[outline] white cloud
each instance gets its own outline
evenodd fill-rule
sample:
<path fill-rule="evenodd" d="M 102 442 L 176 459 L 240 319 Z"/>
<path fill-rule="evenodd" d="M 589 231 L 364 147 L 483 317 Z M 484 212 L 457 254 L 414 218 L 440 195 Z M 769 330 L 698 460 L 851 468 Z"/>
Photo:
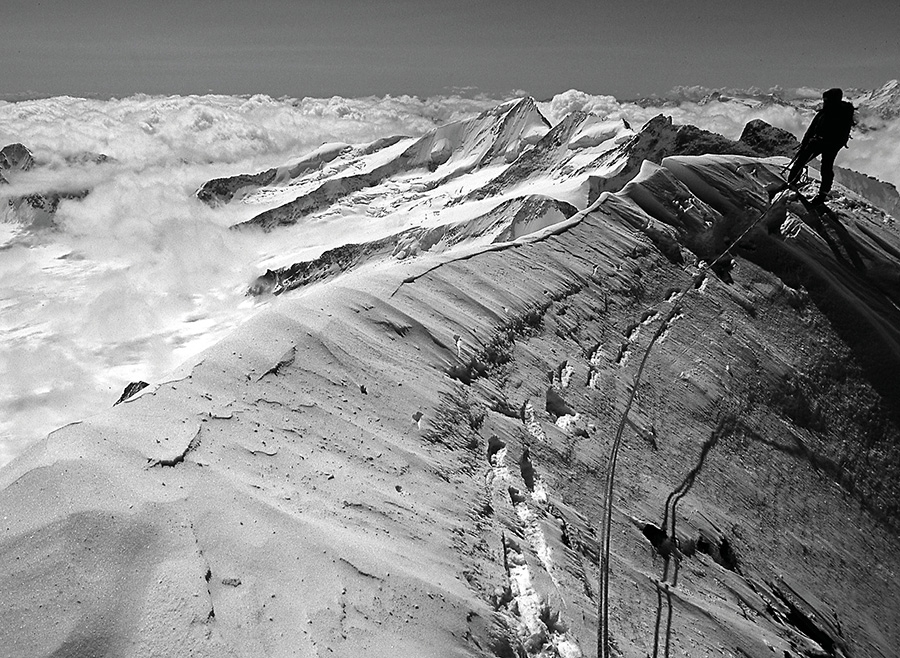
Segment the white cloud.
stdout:
<path fill-rule="evenodd" d="M 602 95 L 592 95 L 573 89 L 571 89 L 553 97 L 550 101 L 537 104 L 539 109 L 552 124 L 556 124 L 567 115 L 575 111 L 582 111 L 596 114 L 601 117 L 614 119 L 621 118 L 621 106 L 614 97 Z"/>
<path fill-rule="evenodd" d="M 855 132 L 847 150 L 842 150 L 836 164 L 863 172 L 885 181 L 891 182 L 900 190 L 900 118 L 885 125 L 878 130 L 865 133 Z"/>
<path fill-rule="evenodd" d="M 168 162 L 235 162 L 254 157 L 275 157 L 285 152 L 297 153 L 325 141 L 341 140 L 353 143 L 392 133 L 417 134 L 437 125 L 493 107 L 497 102 L 486 98 L 468 99 L 460 97 L 421 99 L 409 96 L 357 99 L 276 99 L 260 95 L 245 98 L 211 95 L 206 96 L 172 97 L 137 96 L 107 101 L 62 97 L 15 103 L 0 103 L 0 143 L 22 141 L 41 159 L 59 163 L 64 157 L 87 151 L 103 153 L 118 159 L 147 165 Z"/>

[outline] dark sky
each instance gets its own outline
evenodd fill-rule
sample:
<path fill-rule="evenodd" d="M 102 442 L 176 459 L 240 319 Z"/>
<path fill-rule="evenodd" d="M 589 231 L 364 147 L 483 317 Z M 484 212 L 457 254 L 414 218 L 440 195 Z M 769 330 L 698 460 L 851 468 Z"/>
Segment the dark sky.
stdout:
<path fill-rule="evenodd" d="M 497 96 L 521 89 L 541 99 L 571 88 L 625 98 L 664 92 L 676 85 L 751 86 L 875 87 L 900 76 L 900 3 L 896 0 L 841 1 L 827 0 L 652 0 L 624 2 L 597 0 L 352 0 L 3 0 L 0 6 L 0 97 L 21 93 L 120 96 L 141 92 L 155 94 L 223 93 L 304 96 L 411 94 L 424 96 L 449 92 L 453 87 L 472 87 Z"/>

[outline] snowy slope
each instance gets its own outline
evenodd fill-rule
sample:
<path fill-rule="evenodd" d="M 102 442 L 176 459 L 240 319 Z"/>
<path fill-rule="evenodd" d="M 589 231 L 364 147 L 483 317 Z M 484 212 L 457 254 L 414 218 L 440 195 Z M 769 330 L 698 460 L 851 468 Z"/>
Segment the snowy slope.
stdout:
<path fill-rule="evenodd" d="M 896 80 L 891 80 L 881 87 L 865 94 L 857 100 L 858 106 L 865 111 L 871 112 L 876 114 L 883 119 L 887 120 L 900 117 L 900 81 Z"/>
<path fill-rule="evenodd" d="M 813 214 L 788 193 L 769 206 L 767 192 L 787 160 L 735 155 L 733 143 L 659 119 L 636 134 L 579 112 L 546 132 L 525 100 L 408 143 L 347 148 L 272 185 L 236 187 L 231 202 L 279 239 L 256 293 L 280 292 L 269 307 L 183 369 L 104 413 L 53 433 L 0 472 L 0 638 L 1 655 L 380 656 L 595 656 L 605 576 L 612 655 L 897 655 L 900 631 L 897 551 L 900 337 L 900 233 L 892 219 L 840 185 L 829 202 L 835 216 Z M 297 234 L 342 220 L 367 239 L 325 244 L 306 259 Z M 260 221 L 253 197 L 285 193 Z M 601 542 L 606 521 L 611 523 L 609 559 Z"/>
<path fill-rule="evenodd" d="M 363 148 L 360 157 L 349 159 L 327 179 L 291 191 L 293 198 L 249 220 L 245 224 L 271 229 L 275 226 L 294 223 L 303 217 L 314 213 L 336 201 L 360 192 L 378 195 L 380 186 L 388 177 L 396 177 L 408 171 L 424 170 L 425 174 L 406 184 L 404 192 L 414 185 L 427 189 L 495 162 L 509 162 L 516 159 L 522 150 L 538 141 L 547 129 L 546 123 L 530 98 L 509 102 L 469 120 L 460 121 L 437 129 L 418 139 L 402 141 L 375 149 Z M 257 193 L 246 198 L 246 202 L 272 201 L 288 196 L 288 189 L 277 195 L 263 186 Z M 292 180 L 292 186 L 301 185 L 300 181 Z"/>

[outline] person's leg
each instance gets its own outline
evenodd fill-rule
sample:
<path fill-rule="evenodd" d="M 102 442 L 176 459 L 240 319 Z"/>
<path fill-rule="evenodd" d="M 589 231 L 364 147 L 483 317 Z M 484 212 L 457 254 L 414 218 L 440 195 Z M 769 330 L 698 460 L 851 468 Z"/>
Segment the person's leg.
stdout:
<path fill-rule="evenodd" d="M 821 180 L 819 190 L 816 199 L 824 200 L 832 186 L 834 178 L 834 163 L 839 150 L 830 149 L 824 151 L 821 155 Z"/>
<path fill-rule="evenodd" d="M 799 181 L 807 164 L 821 152 L 813 143 L 811 143 L 801 147 L 795 159 L 790 171 L 788 178 L 788 186 L 796 185 Z"/>

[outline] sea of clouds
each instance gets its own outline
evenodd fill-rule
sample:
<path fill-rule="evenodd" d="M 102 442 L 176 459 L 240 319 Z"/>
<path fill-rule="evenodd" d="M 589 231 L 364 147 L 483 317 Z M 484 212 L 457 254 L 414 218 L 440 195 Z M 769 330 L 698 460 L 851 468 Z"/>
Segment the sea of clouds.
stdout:
<path fill-rule="evenodd" d="M 55 428 L 86 417 L 112 404 L 129 381 L 158 381 L 267 303 L 246 297 L 247 284 L 260 273 L 260 255 L 277 249 L 277 237 L 227 230 L 251 213 L 237 204 L 212 209 L 195 199 L 196 188 L 211 178 L 259 171 L 291 160 L 327 142 L 365 143 L 387 135 L 420 135 L 441 124 L 476 115 L 503 100 L 481 96 L 274 99 L 266 96 L 240 97 L 209 95 L 182 97 L 135 96 L 123 99 L 97 100 L 63 97 L 0 103 L 0 146 L 20 141 L 32 151 L 38 164 L 32 171 L 8 176 L 12 184 L 0 186 L 0 391 L 0 466 Z M 691 123 L 736 139 L 749 119 L 759 118 L 801 136 L 812 115 L 811 110 L 782 105 L 754 107 L 726 102 L 701 103 L 687 93 L 662 109 L 572 90 L 538 104 L 552 124 L 575 109 L 628 120 L 634 128 L 663 111 L 679 123 Z M 900 122 L 858 136 L 837 162 L 900 185 Z M 29 193 L 91 190 L 83 200 L 63 200 L 51 222 L 37 226 L 7 206 L 5 199 Z"/>

